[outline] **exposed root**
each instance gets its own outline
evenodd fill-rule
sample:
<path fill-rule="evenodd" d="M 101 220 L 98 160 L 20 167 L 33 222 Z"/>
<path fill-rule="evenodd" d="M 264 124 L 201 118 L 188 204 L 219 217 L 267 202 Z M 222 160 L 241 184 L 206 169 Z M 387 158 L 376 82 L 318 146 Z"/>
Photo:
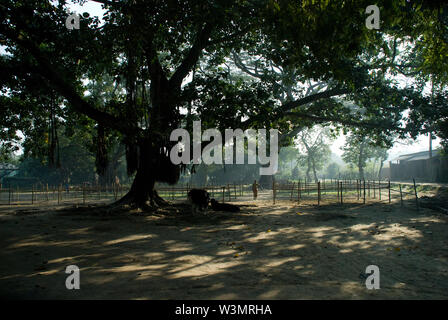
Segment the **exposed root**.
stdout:
<path fill-rule="evenodd" d="M 158 195 L 157 191 L 154 191 L 153 201 L 160 207 L 162 207 L 170 205 L 170 203 Z"/>
<path fill-rule="evenodd" d="M 138 209 L 144 212 L 154 212 L 161 207 L 165 207 L 171 204 L 165 200 L 158 195 L 156 191 L 154 191 L 152 197 L 148 197 L 148 199 L 144 200 L 138 199 L 131 194 L 127 194 L 119 200 L 109 205 L 109 208 L 113 210 L 120 209 L 127 209 L 129 210 Z"/>

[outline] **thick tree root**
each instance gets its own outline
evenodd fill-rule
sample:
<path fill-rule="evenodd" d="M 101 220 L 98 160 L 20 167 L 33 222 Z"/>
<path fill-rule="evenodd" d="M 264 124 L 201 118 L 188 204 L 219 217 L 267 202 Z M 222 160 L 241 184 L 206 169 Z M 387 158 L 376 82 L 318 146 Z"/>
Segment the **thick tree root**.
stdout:
<path fill-rule="evenodd" d="M 109 208 L 113 210 L 120 209 L 126 209 L 130 210 L 135 209 L 139 209 L 145 212 L 153 212 L 162 207 L 165 207 L 171 204 L 158 195 L 156 191 L 154 191 L 152 197 L 147 197 L 149 198 L 145 200 L 137 199 L 136 197 L 129 193 L 119 200 L 109 205 Z"/>
<path fill-rule="evenodd" d="M 162 207 L 170 205 L 170 203 L 158 195 L 157 191 L 154 191 L 153 200 L 158 206 Z"/>

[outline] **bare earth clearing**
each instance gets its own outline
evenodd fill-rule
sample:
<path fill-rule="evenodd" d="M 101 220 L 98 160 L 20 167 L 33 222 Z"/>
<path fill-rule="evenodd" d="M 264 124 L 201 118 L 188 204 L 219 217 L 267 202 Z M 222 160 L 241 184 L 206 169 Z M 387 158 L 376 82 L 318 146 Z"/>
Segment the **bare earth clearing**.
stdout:
<path fill-rule="evenodd" d="M 298 205 L 289 201 L 280 201 L 274 206 L 271 201 L 262 200 L 237 202 L 243 206 L 240 214 L 210 212 L 208 216 L 191 217 L 189 208 L 181 202 L 156 216 L 136 213 L 108 214 L 93 208 L 78 210 L 74 209 L 18 212 L 5 208 L 0 208 L 0 295 L 4 298 L 56 299 L 448 299 L 448 216 L 425 208 L 418 211 L 409 203 L 402 209 L 399 204 L 368 204 L 324 205 L 319 208 L 313 205 Z M 67 290 L 65 286 L 65 267 L 74 264 L 81 269 L 81 290 Z M 381 269 L 381 290 L 367 290 L 365 286 L 365 268 L 373 264 Z"/>

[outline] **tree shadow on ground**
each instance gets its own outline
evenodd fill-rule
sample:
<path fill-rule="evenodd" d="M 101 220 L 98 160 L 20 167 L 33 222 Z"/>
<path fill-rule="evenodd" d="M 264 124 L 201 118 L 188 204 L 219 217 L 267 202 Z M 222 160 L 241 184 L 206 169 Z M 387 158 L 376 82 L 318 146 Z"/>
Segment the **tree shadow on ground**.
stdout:
<path fill-rule="evenodd" d="M 448 262 L 446 220 L 433 214 L 393 205 L 374 204 L 370 205 L 348 204 L 342 207 L 331 205 L 317 207 L 281 202 L 276 205 L 244 206 L 240 213 L 211 212 L 207 215 L 191 216 L 189 207 L 180 203 L 154 215 L 131 212 L 113 214 L 93 208 L 82 208 L 53 212 L 0 216 L 1 246 L 0 284 L 2 296 L 13 298 L 52 299 L 282 299 L 424 298 L 447 299 Z M 381 273 L 381 290 L 367 290 L 365 286 L 365 268 L 370 264 L 379 265 Z M 65 268 L 73 263 L 81 269 L 81 290 L 67 290 L 65 286 Z"/>

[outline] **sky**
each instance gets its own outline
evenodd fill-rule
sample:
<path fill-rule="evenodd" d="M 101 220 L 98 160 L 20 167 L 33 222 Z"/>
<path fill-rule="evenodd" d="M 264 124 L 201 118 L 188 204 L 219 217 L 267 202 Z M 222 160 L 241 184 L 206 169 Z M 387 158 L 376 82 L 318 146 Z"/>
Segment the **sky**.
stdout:
<path fill-rule="evenodd" d="M 388 161 L 398 157 L 400 155 L 419 152 L 422 151 L 429 151 L 429 139 L 428 135 L 420 135 L 415 142 L 414 140 L 407 141 L 403 141 L 395 143 L 393 147 L 389 151 L 389 156 Z M 345 142 L 345 136 L 341 135 L 334 142 L 330 148 L 332 152 L 340 156 L 341 156 L 343 152 L 341 149 Z M 433 150 L 440 146 L 440 139 L 438 138 L 433 140 L 432 145 Z"/>
<path fill-rule="evenodd" d="M 76 4 L 71 3 L 69 6 L 71 11 L 75 11 L 76 13 L 81 14 L 84 12 L 88 12 L 90 15 L 97 16 L 101 19 L 103 12 L 102 8 L 102 4 L 95 2 L 91 1 L 87 1 L 86 3 L 82 5 Z"/>

